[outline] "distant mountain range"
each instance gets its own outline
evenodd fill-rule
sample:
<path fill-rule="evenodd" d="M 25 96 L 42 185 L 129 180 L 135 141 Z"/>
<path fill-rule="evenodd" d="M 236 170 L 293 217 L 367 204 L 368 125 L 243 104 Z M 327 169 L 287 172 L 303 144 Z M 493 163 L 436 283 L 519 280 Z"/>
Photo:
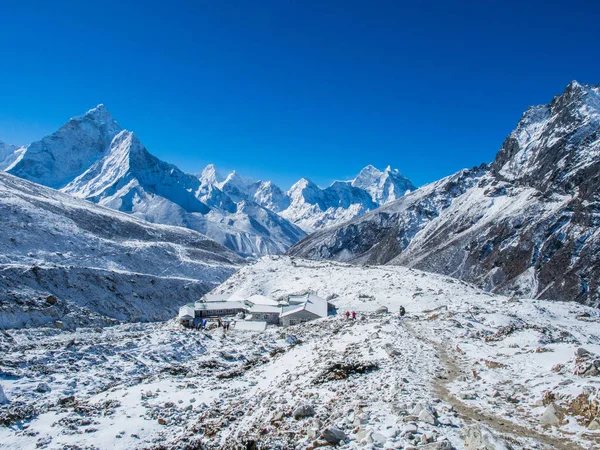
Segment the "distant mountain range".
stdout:
<path fill-rule="evenodd" d="M 334 183 L 323 190 L 305 178 L 285 192 L 271 182 L 257 181 L 240 176 L 236 171 L 222 177 L 212 164 L 196 175 L 187 174 L 150 154 L 134 133 L 122 128 L 102 104 L 80 116 L 72 118 L 56 132 L 26 147 L 19 148 L 5 144 L 0 145 L 0 166 L 11 174 L 152 222 L 185 227 L 202 233 L 245 257 L 282 253 L 309 233 L 355 217 L 398 198 L 415 187 L 397 171 L 388 168 L 382 173 L 370 165 L 354 180 Z"/>
<path fill-rule="evenodd" d="M 460 172 L 419 189 L 383 207 L 337 226 L 316 232 L 290 249 L 289 254 L 314 259 L 330 259 L 354 263 L 403 265 L 440 273 L 476 283 L 488 290 L 521 296 L 575 301 L 600 306 L 600 87 L 572 82 L 561 95 L 557 95 L 550 104 L 529 108 L 523 115 L 515 130 L 507 137 L 493 162 Z"/>

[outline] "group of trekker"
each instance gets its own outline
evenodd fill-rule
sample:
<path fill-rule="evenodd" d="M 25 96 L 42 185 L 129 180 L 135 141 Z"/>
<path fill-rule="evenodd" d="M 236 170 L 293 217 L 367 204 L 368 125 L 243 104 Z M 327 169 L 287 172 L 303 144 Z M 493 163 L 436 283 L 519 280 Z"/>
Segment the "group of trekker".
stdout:
<path fill-rule="evenodd" d="M 223 319 L 219 318 L 217 320 L 217 327 L 219 328 L 223 327 L 224 331 L 228 331 L 229 330 L 231 325 L 231 321 L 221 320 Z M 207 319 L 201 319 L 197 325 L 196 324 L 196 329 L 199 330 L 204 330 L 206 327 L 208 322 Z"/>
<path fill-rule="evenodd" d="M 349 320 L 351 318 L 352 320 L 356 320 L 356 313 L 355 311 L 349 312 L 351 311 L 347 311 L 345 312 L 346 320 Z"/>

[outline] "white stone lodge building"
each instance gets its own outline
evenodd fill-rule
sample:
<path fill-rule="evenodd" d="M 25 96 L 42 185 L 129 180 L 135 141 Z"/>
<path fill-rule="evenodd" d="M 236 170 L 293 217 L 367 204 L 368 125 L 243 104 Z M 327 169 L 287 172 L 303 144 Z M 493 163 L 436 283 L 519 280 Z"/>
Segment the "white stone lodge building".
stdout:
<path fill-rule="evenodd" d="M 312 293 L 306 293 L 301 295 L 292 295 L 283 300 L 278 301 L 262 295 L 255 295 L 245 298 L 235 294 L 206 294 L 197 302 L 188 304 L 180 308 L 178 317 L 181 323 L 187 326 L 196 326 L 202 319 L 243 314 L 245 320 L 265 322 L 269 324 L 277 324 L 283 326 L 289 326 L 328 316 L 336 311 L 332 304 Z"/>

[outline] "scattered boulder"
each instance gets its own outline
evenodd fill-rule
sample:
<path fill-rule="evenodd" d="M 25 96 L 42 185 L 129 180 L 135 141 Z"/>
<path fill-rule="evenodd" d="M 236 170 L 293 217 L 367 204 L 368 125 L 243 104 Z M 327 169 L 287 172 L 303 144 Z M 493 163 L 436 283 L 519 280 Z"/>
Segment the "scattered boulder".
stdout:
<path fill-rule="evenodd" d="M 600 421 L 597 417 L 596 419 L 592 420 L 588 426 L 588 429 L 593 431 L 600 430 Z"/>
<path fill-rule="evenodd" d="M 40 382 L 36 388 L 36 391 L 40 393 L 45 393 L 50 391 L 51 390 L 48 384 L 42 382 L 41 384 Z"/>
<path fill-rule="evenodd" d="M 435 426 L 438 422 L 433 413 L 426 409 L 424 409 L 419 413 L 418 417 L 419 421 L 423 422 L 428 423 Z"/>
<path fill-rule="evenodd" d="M 582 358 L 591 357 L 592 354 L 586 349 L 579 347 L 576 351 L 576 357 L 578 358 Z"/>
<path fill-rule="evenodd" d="M 321 435 L 321 437 L 329 443 L 336 445 L 340 443 L 340 442 L 344 442 L 347 438 L 346 434 L 338 428 L 334 426 L 331 426 L 324 429 Z"/>
<path fill-rule="evenodd" d="M 374 363 L 368 362 L 363 363 L 357 362 L 344 362 L 340 363 L 334 363 L 329 365 L 313 382 L 315 384 L 322 384 L 331 381 L 346 379 L 355 374 L 364 374 L 378 369 L 378 365 Z"/>
<path fill-rule="evenodd" d="M 295 409 L 294 410 L 292 414 L 294 418 L 294 419 L 298 420 L 303 418 L 310 417 L 315 415 L 315 411 L 312 405 L 308 404 L 304 404 L 299 406 Z"/>
<path fill-rule="evenodd" d="M 505 441 L 493 435 L 489 429 L 480 424 L 477 424 L 466 427 L 461 433 L 465 442 L 465 446 L 467 449 L 480 450 L 510 450 L 512 447 Z"/>
<path fill-rule="evenodd" d="M 64 329 L 64 323 L 61 321 L 56 321 L 54 324 L 55 328 L 60 329 Z"/>
<path fill-rule="evenodd" d="M 375 311 L 377 315 L 378 314 L 388 314 L 389 312 L 388 308 L 385 306 L 381 306 Z"/>
<path fill-rule="evenodd" d="M 46 299 L 46 303 L 49 305 L 55 305 L 58 301 L 57 297 L 53 295 L 48 295 Z"/>
<path fill-rule="evenodd" d="M 546 425 L 555 425 L 559 426 L 564 418 L 564 413 L 561 408 L 554 403 L 549 403 L 539 420 L 541 424 Z"/>
<path fill-rule="evenodd" d="M 165 419 L 161 417 L 158 418 L 158 423 L 161 425 L 166 425 L 167 423 Z"/>

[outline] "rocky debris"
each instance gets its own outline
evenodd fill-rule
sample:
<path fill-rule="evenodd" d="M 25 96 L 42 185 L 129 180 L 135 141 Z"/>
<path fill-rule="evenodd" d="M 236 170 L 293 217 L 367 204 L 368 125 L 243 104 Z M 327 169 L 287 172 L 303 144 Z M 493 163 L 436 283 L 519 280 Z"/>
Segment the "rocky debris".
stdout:
<path fill-rule="evenodd" d="M 378 369 L 378 365 L 374 363 L 360 363 L 344 362 L 342 363 L 335 363 L 328 366 L 313 382 L 315 384 L 322 384 L 331 381 L 346 379 L 355 374 L 363 374 L 371 372 Z"/>
<path fill-rule="evenodd" d="M 53 295 L 50 295 L 46 297 L 46 303 L 49 305 L 55 305 L 58 301 L 57 297 Z"/>
<path fill-rule="evenodd" d="M 600 419 L 596 419 L 593 419 L 588 426 L 588 429 L 594 431 L 600 430 Z"/>
<path fill-rule="evenodd" d="M 579 418 L 581 423 L 589 427 L 593 421 L 597 419 L 600 420 L 600 392 L 591 386 L 587 386 L 585 390 L 571 401 L 568 408 L 568 413 Z"/>
<path fill-rule="evenodd" d="M 453 446 L 450 442 L 446 440 L 441 440 L 443 441 L 440 441 L 424 445 L 418 447 L 419 450 L 453 450 Z"/>
<path fill-rule="evenodd" d="M 321 434 L 322 438 L 329 443 L 336 445 L 342 443 L 347 439 L 347 435 L 343 431 L 338 428 L 334 426 L 326 427 Z"/>
<path fill-rule="evenodd" d="M 157 421 L 160 425 L 166 425 L 167 423 L 165 419 L 161 417 L 159 417 Z"/>
<path fill-rule="evenodd" d="M 511 450 L 512 448 L 506 441 L 496 436 L 486 427 L 480 424 L 477 424 L 466 427 L 461 434 L 465 442 L 465 447 L 469 450 Z"/>
<path fill-rule="evenodd" d="M 562 422 L 564 418 L 564 413 L 560 407 L 554 403 L 547 404 L 548 405 L 539 419 L 539 422 L 544 425 L 559 426 Z"/>
<path fill-rule="evenodd" d="M 292 416 L 297 420 L 308 417 L 314 416 L 315 414 L 315 410 L 312 405 L 308 404 L 303 404 L 294 409 Z"/>
<path fill-rule="evenodd" d="M 581 376 L 588 377 L 594 377 L 600 375 L 600 358 L 587 350 L 583 348 L 578 348 L 575 354 L 576 355 L 576 359 L 574 371 L 574 374 Z"/>

